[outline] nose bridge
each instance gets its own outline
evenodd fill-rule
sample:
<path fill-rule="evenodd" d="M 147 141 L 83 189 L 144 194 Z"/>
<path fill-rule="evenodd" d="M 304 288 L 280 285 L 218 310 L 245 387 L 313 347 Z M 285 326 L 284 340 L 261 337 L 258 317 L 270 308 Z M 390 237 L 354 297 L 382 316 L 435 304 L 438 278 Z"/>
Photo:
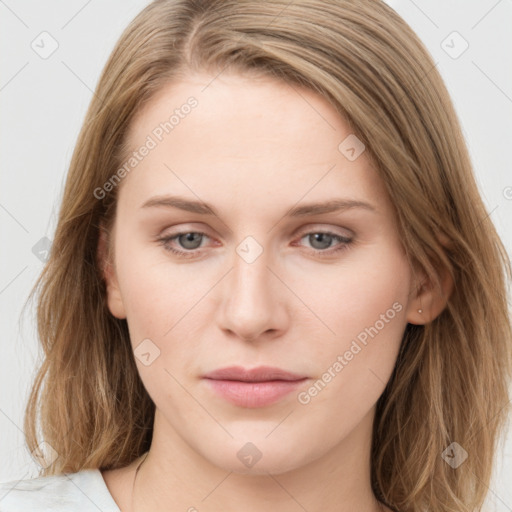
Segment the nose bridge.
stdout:
<path fill-rule="evenodd" d="M 235 257 L 233 263 L 234 268 L 232 274 L 233 281 L 232 286 L 232 291 L 240 298 L 250 299 L 252 303 L 257 299 L 264 299 L 267 294 L 267 289 L 269 286 L 269 279 L 270 273 L 267 267 L 269 264 L 268 252 L 264 251 L 252 260 L 251 253 L 255 250 L 251 248 L 244 254 L 240 254 L 245 246 L 241 244 L 237 249 L 237 253 Z"/>
<path fill-rule="evenodd" d="M 222 322 L 224 327 L 247 339 L 255 338 L 268 329 L 278 329 L 279 298 L 280 294 L 276 288 L 275 278 L 267 267 L 272 265 L 269 251 L 265 250 L 253 237 L 247 237 L 237 247 L 232 261 L 233 269 L 224 289 Z"/>

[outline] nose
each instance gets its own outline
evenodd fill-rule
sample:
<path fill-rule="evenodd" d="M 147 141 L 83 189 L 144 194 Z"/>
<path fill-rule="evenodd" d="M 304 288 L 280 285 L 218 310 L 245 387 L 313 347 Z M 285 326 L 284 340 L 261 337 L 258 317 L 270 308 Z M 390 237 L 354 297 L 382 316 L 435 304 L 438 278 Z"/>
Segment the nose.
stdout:
<path fill-rule="evenodd" d="M 280 335 L 287 329 L 290 316 L 286 306 L 286 288 L 280 280 L 276 277 L 274 268 L 270 269 L 267 253 L 264 251 L 255 261 L 249 262 L 235 252 L 233 260 L 233 268 L 223 281 L 221 305 L 218 311 L 218 320 L 220 328 L 231 335 L 247 341 L 274 338 Z"/>

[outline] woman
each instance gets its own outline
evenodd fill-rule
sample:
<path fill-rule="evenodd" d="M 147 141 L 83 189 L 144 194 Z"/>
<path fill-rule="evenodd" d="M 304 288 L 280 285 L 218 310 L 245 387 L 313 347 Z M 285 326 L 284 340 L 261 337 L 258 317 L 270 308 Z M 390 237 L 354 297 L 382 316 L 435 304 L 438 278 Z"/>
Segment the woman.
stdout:
<path fill-rule="evenodd" d="M 124 32 L 102 73 L 72 159 L 50 258 L 37 284 L 39 336 L 47 355 L 34 383 L 25 419 L 26 442 L 43 465 L 38 479 L 4 484 L 0 510 L 87 510 L 93 506 L 104 511 L 233 510 L 423 511 L 480 510 L 489 484 L 496 444 L 508 414 L 512 335 L 505 294 L 511 266 L 478 192 L 460 127 L 447 91 L 426 49 L 405 22 L 388 5 L 376 0 L 284 2 L 157 0 L 144 9 Z M 42 437 L 35 429 L 39 413 Z"/>

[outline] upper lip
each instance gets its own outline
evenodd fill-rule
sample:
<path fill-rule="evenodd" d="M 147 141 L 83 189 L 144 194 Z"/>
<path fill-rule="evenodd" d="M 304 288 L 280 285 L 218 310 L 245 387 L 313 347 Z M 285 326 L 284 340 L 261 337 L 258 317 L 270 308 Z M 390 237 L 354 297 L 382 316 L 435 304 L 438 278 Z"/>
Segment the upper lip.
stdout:
<path fill-rule="evenodd" d="M 276 367 L 262 366 L 248 369 L 240 366 L 231 366 L 212 371 L 203 376 L 205 378 L 219 380 L 231 380 L 249 382 L 260 382 L 277 380 L 292 381 L 301 380 L 307 377 L 305 376 L 292 373 Z"/>

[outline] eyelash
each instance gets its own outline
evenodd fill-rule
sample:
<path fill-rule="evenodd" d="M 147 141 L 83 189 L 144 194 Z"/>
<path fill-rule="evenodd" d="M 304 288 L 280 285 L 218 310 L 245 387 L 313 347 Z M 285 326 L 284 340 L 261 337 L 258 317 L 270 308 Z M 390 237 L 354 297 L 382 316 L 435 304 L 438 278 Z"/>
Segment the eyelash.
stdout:
<path fill-rule="evenodd" d="M 328 257 L 348 249 L 351 244 L 353 244 L 353 239 L 349 238 L 327 231 L 310 231 L 312 232 L 307 232 L 300 236 L 299 240 L 309 235 L 317 234 L 321 234 L 330 236 L 342 243 L 337 248 L 333 249 L 320 250 L 316 249 L 311 249 L 315 254 L 321 257 Z M 200 249 L 185 251 L 179 250 L 169 246 L 169 243 L 175 239 L 179 238 L 180 236 L 192 233 L 208 237 L 206 233 L 195 231 L 187 231 L 183 232 L 180 232 L 173 235 L 159 238 L 157 240 L 164 248 L 167 251 L 178 256 L 178 257 L 187 258 L 195 257 L 200 250 Z"/>

